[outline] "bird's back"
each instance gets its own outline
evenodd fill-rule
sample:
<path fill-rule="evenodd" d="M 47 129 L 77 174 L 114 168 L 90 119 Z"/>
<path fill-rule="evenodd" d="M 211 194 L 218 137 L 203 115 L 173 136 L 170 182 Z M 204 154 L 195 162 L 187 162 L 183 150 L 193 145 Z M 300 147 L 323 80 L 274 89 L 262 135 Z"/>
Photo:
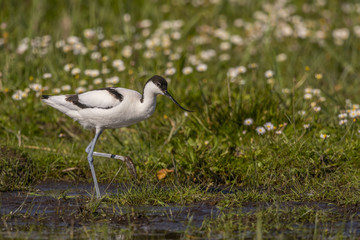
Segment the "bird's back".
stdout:
<path fill-rule="evenodd" d="M 102 89 L 94 90 L 80 94 L 66 95 L 58 95 L 54 96 L 44 95 L 42 100 L 47 104 L 64 113 L 77 121 L 86 128 L 115 128 L 129 125 L 143 119 L 136 110 L 141 102 L 142 95 L 136 91 L 123 88 L 104 88 Z"/>

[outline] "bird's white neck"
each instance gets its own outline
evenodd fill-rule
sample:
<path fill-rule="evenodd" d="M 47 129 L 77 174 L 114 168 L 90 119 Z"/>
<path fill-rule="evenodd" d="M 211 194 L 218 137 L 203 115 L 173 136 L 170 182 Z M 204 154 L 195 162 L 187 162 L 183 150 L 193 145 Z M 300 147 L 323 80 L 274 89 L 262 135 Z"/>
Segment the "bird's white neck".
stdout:
<path fill-rule="evenodd" d="M 153 92 L 148 91 L 144 91 L 143 95 L 142 96 L 141 103 L 145 105 L 149 105 L 156 104 L 156 96 L 159 95 Z"/>
<path fill-rule="evenodd" d="M 146 84 L 144 88 L 142 97 L 141 102 L 141 104 L 145 110 L 146 113 L 150 116 L 154 112 L 156 105 L 156 99 L 157 95 L 161 94 L 158 87 L 157 87 L 151 82 L 150 82 Z"/>

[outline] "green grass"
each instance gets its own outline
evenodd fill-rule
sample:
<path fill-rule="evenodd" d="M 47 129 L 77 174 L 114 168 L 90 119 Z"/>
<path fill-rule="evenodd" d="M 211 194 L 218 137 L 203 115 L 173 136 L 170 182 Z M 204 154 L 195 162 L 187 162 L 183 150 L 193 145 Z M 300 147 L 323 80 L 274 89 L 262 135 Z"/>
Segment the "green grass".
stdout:
<path fill-rule="evenodd" d="M 330 202 L 343 206 L 360 205 L 360 163 L 359 158 L 360 138 L 359 115 L 340 126 L 338 115 L 346 110 L 357 109 L 360 102 L 358 82 L 360 69 L 359 40 L 353 27 L 360 25 L 355 1 L 349 1 L 349 13 L 343 2 L 329 1 L 324 4 L 294 0 L 275 10 L 273 1 L 243 1 L 239 3 L 224 1 L 214 4 L 209 1 L 199 1 L 200 6 L 187 1 L 50 1 L 33 0 L 18 4 L 8 1 L 0 3 L 0 22 L 4 23 L 0 29 L 0 37 L 4 43 L 0 45 L 0 137 L 1 141 L 0 166 L 0 191 L 30 189 L 37 183 L 45 180 L 86 181 L 91 182 L 91 175 L 84 149 L 93 137 L 93 132 L 82 129 L 80 125 L 56 110 L 41 103 L 40 94 L 52 94 L 53 89 L 69 84 L 72 89 L 61 94 L 73 93 L 83 80 L 85 89 L 106 87 L 105 79 L 118 75 L 120 82 L 114 85 L 142 91 L 145 81 L 155 74 L 164 75 L 171 64 L 177 72 L 169 77 L 169 89 L 180 104 L 196 112 L 187 115 L 165 97 L 159 97 L 156 111 L 150 119 L 125 129 L 105 130 L 96 146 L 96 151 L 130 156 L 135 164 L 139 179 L 134 180 L 120 161 L 96 158 L 94 162 L 99 182 L 125 183 L 132 186 L 120 194 L 109 196 L 105 201 L 123 205 L 141 205 L 186 204 L 208 200 L 221 207 L 238 207 L 247 202 Z M 76 54 L 57 47 L 62 39 L 66 41 L 69 36 L 77 36 L 88 53 Z M 146 41 L 157 34 L 170 37 L 171 43 L 167 48 L 164 42 L 152 49 L 156 57 L 146 58 Z M 102 47 L 100 38 L 86 39 L 83 33 L 86 28 L 96 29 L 107 40 L 113 40 L 113 47 Z M 84 69 L 110 69 L 109 73 L 99 75 L 104 81 L 100 84 L 93 83 L 94 78 L 84 75 Z M 350 35 L 338 45 L 333 37 L 334 29 L 347 28 Z M 14 94 L 19 90 L 25 91 L 34 83 L 42 84 L 42 91 L 31 90 L 20 100 L 14 100 Z M 177 29 L 159 29 L 165 20 L 183 20 L 183 25 Z M 243 44 L 233 45 L 227 51 L 221 43 L 232 41 L 225 34 L 241 36 Z M 269 121 L 277 128 L 262 135 L 256 134 L 256 127 L 263 125 Z M 230 68 L 245 66 L 247 71 L 231 79 L 227 74 Z M 192 62 L 193 55 L 209 67 L 205 72 L 198 72 Z M 290 36 L 281 38 L 277 35 L 285 22 L 294 31 Z M 204 189 L 225 186 L 233 190 L 229 195 L 221 192 L 210 193 Z M 111 65 L 114 59 L 123 59 L 126 70 L 119 72 Z M 63 70 L 66 63 L 81 69 L 81 73 L 75 76 Z M 176 170 L 159 181 L 156 177 L 156 172 L 164 168 Z M 305 88 L 320 89 L 320 96 L 314 93 L 310 101 L 304 98 Z M 16 50 L 24 38 L 29 38 L 28 48 L 22 55 Z M 301 39 L 294 32 L 306 25 L 307 35 Z M 208 49 L 215 50 L 215 56 L 207 60 L 201 58 Z M 145 31 L 139 22 L 148 18 L 153 23 Z M 133 48 L 129 59 L 122 55 L 125 45 Z M 193 66 L 193 72 L 187 76 L 181 72 L 184 66 Z M 51 40 L 36 48 L 36 41 L 44 41 L 45 34 L 51 36 Z M 233 22 L 240 17 L 246 24 L 238 28 Z M 264 75 L 267 70 L 272 70 L 275 74 L 270 80 Z M 254 122 L 250 127 L 243 124 L 246 118 L 252 118 Z M 92 52 L 98 52 L 102 57 L 97 60 L 91 59 Z M 266 212 L 261 215 L 264 225 L 271 214 Z M 277 61 L 281 53 L 286 53 L 286 61 Z M 282 18 L 278 11 L 288 13 L 293 17 Z M 221 61 L 223 53 L 228 54 L 229 60 Z M 322 40 L 317 39 L 320 30 L 325 35 Z M 173 34 L 181 33 L 179 40 L 172 38 Z M 43 73 L 51 73 L 53 77 L 45 79 Z M 126 22 L 124 14 L 128 14 L 132 17 Z M 329 138 L 321 139 L 319 134 L 326 134 Z M 321 107 L 319 112 L 314 111 L 314 106 Z M 262 22 L 262 16 L 271 16 Z M 140 43 L 143 48 L 135 49 Z M 303 124 L 310 124 L 306 130 Z"/>
<path fill-rule="evenodd" d="M 64 64 L 71 63 L 83 70 L 88 69 L 100 69 L 104 66 L 112 70 L 109 74 L 99 77 L 105 78 L 116 75 L 120 77 L 120 86 L 141 90 L 145 81 L 154 74 L 164 75 L 167 63 L 171 61 L 178 72 L 171 78 L 170 89 L 182 104 L 196 111 L 187 117 L 173 104 L 159 97 L 156 113 L 148 120 L 126 129 L 106 131 L 97 145 L 97 150 L 131 156 L 136 164 L 140 181 L 156 182 L 156 172 L 163 168 L 173 168 L 174 162 L 177 166 L 177 180 L 183 183 L 190 182 L 205 184 L 276 188 L 291 192 L 291 189 L 314 190 L 325 181 L 330 181 L 330 187 L 351 189 L 358 189 L 359 167 L 357 152 L 359 145 L 358 121 L 350 122 L 345 126 L 338 126 L 337 114 L 346 109 L 345 98 L 355 103 L 359 100 L 356 91 L 356 69 L 360 68 L 356 49 L 359 45 L 353 33 L 340 47 L 334 44 L 329 30 L 323 44 L 314 43 L 310 38 L 300 39 L 291 36 L 281 41 L 275 37 L 274 29 L 267 31 L 262 38 L 237 47 L 233 46 L 231 51 L 221 51 L 218 45 L 221 41 L 209 34 L 209 43 L 203 46 L 193 45 L 192 38 L 197 35 L 200 27 L 208 24 L 216 29 L 226 14 L 227 31 L 247 39 L 250 35 L 242 28 L 236 28 L 231 24 L 239 16 L 250 23 L 255 22 L 249 11 L 261 10 L 261 4 L 246 4 L 240 8 L 240 13 L 235 13 L 229 3 L 209 4 L 200 10 L 188 4 L 178 8 L 172 14 L 156 12 L 148 2 L 140 2 L 141 8 L 137 8 L 132 3 L 75 3 L 58 1 L 56 11 L 47 3 L 40 1 L 32 1 L 22 5 L 16 12 L 14 4 L 3 2 L 1 18 L 8 26 L 1 31 L 6 43 L 2 46 L 1 71 L 1 134 L 3 147 L 17 148 L 28 155 L 36 163 L 39 173 L 33 180 L 57 179 L 74 180 L 90 178 L 84 149 L 94 134 L 86 131 L 67 117 L 43 104 L 33 90 L 19 102 L 10 98 L 17 89 L 23 90 L 33 83 L 39 83 L 49 88 L 43 92 L 51 95 L 51 90 L 69 84 L 73 89 L 67 92 L 74 92 L 81 79 L 86 79 L 85 87 L 103 87 L 105 83 L 95 86 L 90 78 L 81 73 L 77 78 L 63 70 Z M 164 54 L 149 60 L 143 57 L 143 49 L 135 50 L 129 59 L 120 55 L 124 45 L 132 46 L 135 42 L 144 43 L 147 38 L 141 36 L 141 29 L 135 27 L 133 33 L 126 31 L 144 18 L 152 19 L 151 34 L 163 20 L 184 19 L 184 24 L 179 31 L 182 35 L 180 40 L 173 40 L 169 49 L 174 52 L 178 47 L 191 50 L 180 52 L 180 60 L 169 60 Z M 90 59 L 90 52 L 84 55 L 75 55 L 56 48 L 55 43 L 71 35 L 80 36 L 85 47 L 98 46 L 99 40 L 86 40 L 81 33 L 85 28 L 101 26 L 106 40 L 118 35 L 125 39 L 111 48 L 97 50 L 110 60 L 98 62 Z M 16 48 L 25 36 L 31 39 L 48 34 L 53 38 L 47 48 L 49 53 L 42 56 L 31 53 L 31 47 L 23 54 L 16 54 Z M 207 63 L 209 69 L 203 73 L 195 71 L 187 77 L 181 73 L 182 67 L 190 65 L 189 54 L 200 56 L 200 51 L 214 49 L 220 53 Z M 110 181 L 121 163 L 97 158 L 95 164 L 100 181 Z M 326 23 L 332 30 L 344 26 L 350 28 L 356 25 L 355 15 L 348 16 L 355 22 L 350 25 L 344 19 L 344 15 L 334 11 L 330 22 Z M 277 135 L 274 131 L 261 135 L 256 134 L 254 128 L 270 121 L 277 127 L 285 123 L 283 134 Z M 230 82 L 226 75 L 229 68 L 241 65 L 247 66 L 252 63 L 259 65 L 256 69 L 248 68 L 246 72 Z M 322 21 L 321 11 L 334 7 L 330 4 L 319 8 L 319 13 L 307 14 L 302 12 L 300 8 L 294 13 L 311 22 Z M 320 101 L 316 96 L 311 101 L 303 99 L 304 87 L 320 88 L 325 101 Z M 118 73 L 111 68 L 111 60 L 119 58 L 124 60 L 126 70 Z M 271 68 L 275 73 L 272 84 L 267 84 L 263 73 Z M 288 61 L 278 63 L 274 57 L 281 52 L 287 54 Z M 129 181 L 129 174 L 122 170 L 116 181 Z M 218 60 L 221 52 L 230 53 L 230 60 L 222 62 Z M 320 113 L 314 113 L 309 102 L 314 102 L 321 107 Z M 255 119 L 253 126 L 244 126 L 243 121 L 247 118 Z M 131 20 L 127 24 L 121 16 L 125 13 L 131 14 Z M 331 137 L 325 140 L 320 139 L 320 133 L 327 133 Z M 48 71 L 53 75 L 49 80 L 41 76 Z M 313 76 L 320 72 L 324 77 L 318 80 Z M 28 8 L 36 10 L 39 14 L 29 14 Z M 168 179 L 174 180 L 176 174 L 169 174 Z M 307 111 L 303 117 L 297 113 L 302 110 Z M 303 124 L 310 124 L 310 129 L 303 129 Z M 237 83 L 242 79 L 246 81 L 245 86 Z M 283 94 L 283 88 L 289 88 L 289 93 Z M 74 166 L 74 171 L 63 171 Z M 163 8 L 172 7 L 164 3 Z M 163 51 L 160 45 L 156 51 Z"/>

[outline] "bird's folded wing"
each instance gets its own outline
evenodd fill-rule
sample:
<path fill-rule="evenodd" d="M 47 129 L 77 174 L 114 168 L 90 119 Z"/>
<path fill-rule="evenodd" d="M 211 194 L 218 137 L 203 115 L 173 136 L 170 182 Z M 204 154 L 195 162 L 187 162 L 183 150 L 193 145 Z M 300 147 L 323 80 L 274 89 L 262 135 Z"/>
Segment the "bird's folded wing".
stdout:
<path fill-rule="evenodd" d="M 77 95 L 70 95 L 67 100 L 71 102 L 81 108 L 99 108 L 108 109 L 118 105 L 119 104 L 123 101 L 123 95 L 118 92 L 115 88 L 105 88 L 103 89 L 90 91 Z"/>

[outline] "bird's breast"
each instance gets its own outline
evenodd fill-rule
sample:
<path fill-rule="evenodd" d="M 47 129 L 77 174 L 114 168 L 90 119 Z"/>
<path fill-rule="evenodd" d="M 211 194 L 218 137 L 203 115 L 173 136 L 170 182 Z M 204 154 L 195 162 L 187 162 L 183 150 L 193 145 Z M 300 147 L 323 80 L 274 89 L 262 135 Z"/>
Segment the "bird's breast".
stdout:
<path fill-rule="evenodd" d="M 143 112 L 143 117 L 146 119 L 150 117 L 154 112 L 156 107 L 156 103 L 153 104 L 145 108 Z"/>
<path fill-rule="evenodd" d="M 105 127 L 108 128 L 115 128 L 126 127 L 134 124 L 144 120 L 148 118 L 154 113 L 156 106 L 156 104 L 152 104 L 146 105 L 141 103 L 137 104 L 133 102 L 131 102 L 131 103 L 120 106 L 109 111 L 108 110 L 108 115 L 105 117 L 104 122 L 107 122 Z"/>

